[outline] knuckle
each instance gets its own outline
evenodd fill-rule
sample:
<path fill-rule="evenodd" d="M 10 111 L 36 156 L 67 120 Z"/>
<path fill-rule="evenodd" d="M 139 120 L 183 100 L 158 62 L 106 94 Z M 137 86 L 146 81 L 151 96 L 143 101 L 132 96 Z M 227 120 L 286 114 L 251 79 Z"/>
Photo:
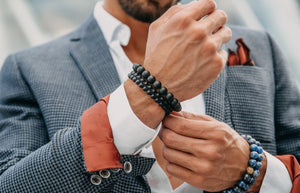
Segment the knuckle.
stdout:
<path fill-rule="evenodd" d="M 216 53 L 217 49 L 218 51 L 218 46 L 217 45 L 214 41 L 210 40 L 209 39 L 206 46 L 206 50 L 210 53 Z"/>
<path fill-rule="evenodd" d="M 165 147 L 162 152 L 163 157 L 166 159 L 168 159 L 169 156 L 167 147 Z"/>
<path fill-rule="evenodd" d="M 194 25 L 194 26 L 191 30 L 191 36 L 189 36 L 193 39 L 198 40 L 204 39 L 207 35 L 206 29 L 207 30 L 203 25 L 201 25 L 197 24 L 199 25 Z"/>
<path fill-rule="evenodd" d="M 222 10 L 217 10 L 216 13 L 217 13 L 219 18 L 223 20 L 227 21 L 227 14 Z"/>
<path fill-rule="evenodd" d="M 225 26 L 222 28 L 224 28 L 224 32 L 227 38 L 226 42 L 227 41 L 229 41 L 232 37 L 232 31 L 229 27 Z"/>
<path fill-rule="evenodd" d="M 177 5 L 172 5 L 174 6 L 170 7 L 168 11 L 171 12 L 177 12 L 183 8 L 183 6 L 179 4 L 175 4 Z"/>
<path fill-rule="evenodd" d="M 217 6 L 215 1 L 213 0 L 205 0 L 207 1 L 206 4 L 209 8 L 211 10 L 215 10 Z"/>
<path fill-rule="evenodd" d="M 173 17 L 173 21 L 176 26 L 180 27 L 185 28 L 190 24 L 191 20 L 188 13 L 183 11 L 181 11 L 183 12 Z"/>
<path fill-rule="evenodd" d="M 174 139 L 173 134 L 172 136 L 171 132 L 165 131 L 162 136 L 162 141 L 166 144 L 164 145 L 169 145 L 173 143 Z"/>

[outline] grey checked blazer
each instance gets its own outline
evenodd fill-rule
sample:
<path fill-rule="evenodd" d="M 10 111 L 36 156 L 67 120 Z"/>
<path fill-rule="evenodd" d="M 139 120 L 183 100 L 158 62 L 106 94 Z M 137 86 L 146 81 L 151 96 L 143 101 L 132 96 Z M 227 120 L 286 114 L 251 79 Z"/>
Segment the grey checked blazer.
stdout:
<path fill-rule="evenodd" d="M 153 165 L 154 159 L 123 155 L 124 160 L 132 163 L 133 171 L 127 175 L 123 170 L 113 173 L 98 186 L 94 185 L 90 182 L 90 175 L 85 169 L 81 144 L 80 126 L 79 121 L 83 111 L 89 108 L 101 98 L 114 91 L 120 84 L 114 64 L 102 33 L 93 17 L 90 17 L 79 29 L 72 33 L 44 45 L 26 50 L 9 56 L 2 67 L 0 78 L 0 193 L 25 192 L 67 192 L 98 192 L 131 193 L 151 192 L 144 176 Z M 300 96 L 296 86 L 292 82 L 287 73 L 285 61 L 277 46 L 267 33 L 245 30 L 247 29 L 233 27 L 233 40 L 241 36 L 252 51 L 251 56 L 255 63 L 255 67 L 246 66 L 226 67 L 218 78 L 204 94 L 207 114 L 225 122 L 240 133 L 249 134 L 258 140 L 262 142 L 264 149 L 273 154 L 293 154 L 300 160 Z M 232 40 L 225 48 L 237 49 L 235 44 Z"/>

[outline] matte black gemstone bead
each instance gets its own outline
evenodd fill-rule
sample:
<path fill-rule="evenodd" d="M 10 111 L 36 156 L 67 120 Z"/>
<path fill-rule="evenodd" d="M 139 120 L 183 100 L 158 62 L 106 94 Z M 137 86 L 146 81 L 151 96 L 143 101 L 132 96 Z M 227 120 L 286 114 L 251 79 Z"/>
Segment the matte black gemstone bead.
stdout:
<path fill-rule="evenodd" d="M 140 65 L 137 69 L 137 73 L 140 74 L 145 70 L 145 68 L 141 66 Z"/>
<path fill-rule="evenodd" d="M 150 76 L 150 72 L 146 70 L 142 73 L 142 75 L 144 78 L 148 78 Z"/>
<path fill-rule="evenodd" d="M 155 81 L 153 84 L 154 88 L 159 89 L 161 88 L 161 84 L 160 81 Z"/>
<path fill-rule="evenodd" d="M 177 105 L 178 101 L 176 98 L 174 98 L 171 103 L 171 105 L 173 108 Z"/>
<path fill-rule="evenodd" d="M 172 93 L 168 93 L 166 96 L 166 98 L 170 103 L 172 101 L 174 97 Z"/>
<path fill-rule="evenodd" d="M 163 87 L 159 90 L 159 93 L 162 95 L 166 95 L 168 92 L 167 88 Z"/>
<path fill-rule="evenodd" d="M 173 108 L 176 112 L 180 112 L 182 108 L 180 103 L 177 103 Z"/>
<path fill-rule="evenodd" d="M 153 84 L 155 81 L 156 80 L 155 77 L 150 75 L 147 79 L 150 84 Z"/>
<path fill-rule="evenodd" d="M 134 64 L 133 65 L 133 69 L 136 73 L 138 67 L 140 66 L 140 65 L 136 63 Z"/>

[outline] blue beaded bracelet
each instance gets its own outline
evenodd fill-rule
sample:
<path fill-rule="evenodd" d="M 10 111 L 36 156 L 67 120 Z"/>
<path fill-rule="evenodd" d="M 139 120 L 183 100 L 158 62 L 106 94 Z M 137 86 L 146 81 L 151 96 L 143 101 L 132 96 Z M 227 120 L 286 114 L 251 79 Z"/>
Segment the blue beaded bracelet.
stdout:
<path fill-rule="evenodd" d="M 250 158 L 248 162 L 248 166 L 246 172 L 243 176 L 241 180 L 232 188 L 227 189 L 221 192 L 226 193 L 244 193 L 249 190 L 254 183 L 255 183 L 256 179 L 260 174 L 259 170 L 262 166 L 263 154 L 262 156 L 263 150 L 261 146 L 260 142 L 257 141 L 249 135 L 242 135 L 243 138 L 249 143 L 250 149 Z"/>

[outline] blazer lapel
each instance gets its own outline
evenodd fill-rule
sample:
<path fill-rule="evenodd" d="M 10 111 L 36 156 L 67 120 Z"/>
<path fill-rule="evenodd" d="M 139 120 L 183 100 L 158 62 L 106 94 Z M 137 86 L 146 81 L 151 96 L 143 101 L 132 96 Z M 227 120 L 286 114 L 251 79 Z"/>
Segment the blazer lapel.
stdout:
<path fill-rule="evenodd" d="M 70 40 L 72 42 L 70 52 L 71 56 L 75 61 L 81 71 L 83 75 L 86 79 L 97 100 L 98 100 L 112 92 L 120 85 L 120 81 L 112 58 L 110 54 L 108 45 L 107 45 L 104 37 L 96 21 L 92 15 L 79 29 Z"/>
<path fill-rule="evenodd" d="M 225 104 L 225 94 L 226 78 L 226 74 L 227 64 L 226 64 L 224 69 L 223 70 L 220 74 L 218 79 L 213 82 L 208 89 L 204 92 L 204 96 L 205 104 L 206 114 L 220 121 L 224 122 Z M 227 46 L 225 44 L 222 48 L 222 49 L 227 50 Z"/>

